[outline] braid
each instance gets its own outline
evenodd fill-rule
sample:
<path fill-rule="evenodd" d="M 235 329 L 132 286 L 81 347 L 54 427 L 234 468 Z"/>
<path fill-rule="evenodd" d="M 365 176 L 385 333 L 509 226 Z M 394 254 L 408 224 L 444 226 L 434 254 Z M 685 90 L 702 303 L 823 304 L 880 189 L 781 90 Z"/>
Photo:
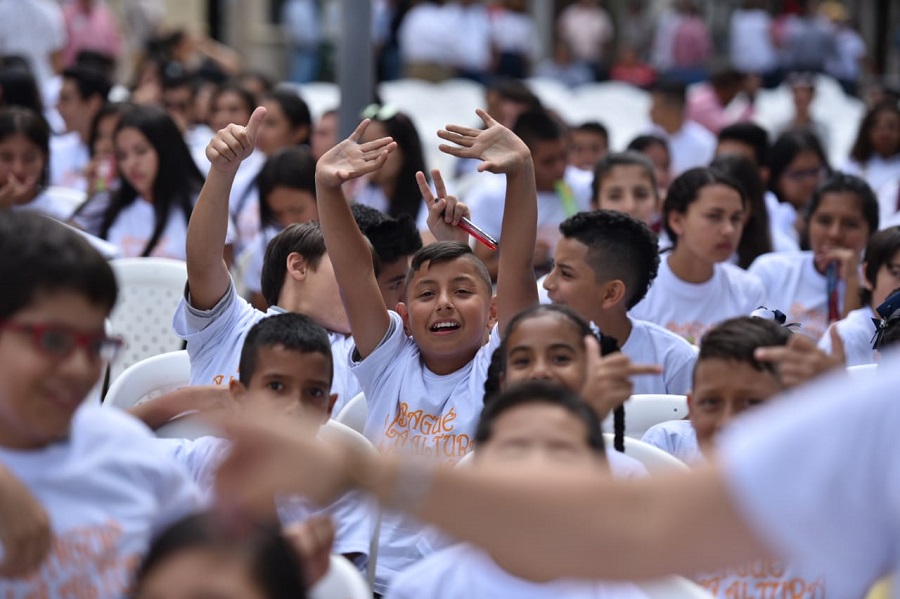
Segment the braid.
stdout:
<path fill-rule="evenodd" d="M 614 417 L 614 449 L 621 453 L 625 453 L 624 439 L 625 429 L 625 413 L 624 406 L 620 405 L 614 409 L 613 415 Z"/>

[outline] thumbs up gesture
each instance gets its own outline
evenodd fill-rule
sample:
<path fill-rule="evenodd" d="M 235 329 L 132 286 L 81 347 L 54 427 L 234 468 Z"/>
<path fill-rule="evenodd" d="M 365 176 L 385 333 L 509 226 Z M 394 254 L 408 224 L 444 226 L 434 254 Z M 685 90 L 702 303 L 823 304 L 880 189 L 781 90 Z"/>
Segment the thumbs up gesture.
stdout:
<path fill-rule="evenodd" d="M 266 109 L 262 107 L 257 107 L 252 114 L 246 126 L 231 124 L 218 131 L 206 148 L 206 155 L 211 164 L 212 168 L 228 173 L 235 173 L 243 160 L 249 156 L 254 150 L 259 127 L 266 114 Z"/>

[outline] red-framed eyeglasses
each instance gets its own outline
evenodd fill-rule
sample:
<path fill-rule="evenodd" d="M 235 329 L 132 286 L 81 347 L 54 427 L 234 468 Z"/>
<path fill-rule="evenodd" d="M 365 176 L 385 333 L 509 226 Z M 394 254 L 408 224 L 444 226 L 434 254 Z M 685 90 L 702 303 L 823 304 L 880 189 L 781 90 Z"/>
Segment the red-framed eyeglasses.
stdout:
<path fill-rule="evenodd" d="M 0 330 L 7 330 L 30 335 L 35 348 L 49 357 L 56 359 L 64 359 L 70 356 L 77 347 L 85 348 L 91 358 L 106 361 L 111 361 L 116 357 L 124 345 L 124 341 L 117 337 L 108 337 L 102 333 L 82 333 L 54 324 L 37 324 L 21 323 L 13 321 L 0 321 Z"/>

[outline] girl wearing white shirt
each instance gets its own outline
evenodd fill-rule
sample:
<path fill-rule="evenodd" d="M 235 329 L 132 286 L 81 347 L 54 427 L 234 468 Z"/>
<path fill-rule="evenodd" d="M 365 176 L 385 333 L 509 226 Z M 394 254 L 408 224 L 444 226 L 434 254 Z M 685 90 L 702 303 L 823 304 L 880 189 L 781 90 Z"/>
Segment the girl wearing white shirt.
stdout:
<path fill-rule="evenodd" d="M 822 336 L 829 323 L 839 320 L 861 306 L 859 272 L 860 256 L 872 233 L 878 230 L 879 210 L 877 199 L 865 181 L 852 175 L 836 173 L 815 192 L 810 203 L 807 224 L 811 251 L 795 253 L 778 253 L 761 256 L 751 265 L 749 272 L 759 277 L 765 285 L 768 294 L 763 305 L 787 313 L 789 322 L 799 322 L 801 326 L 799 333 L 816 340 Z"/>
<path fill-rule="evenodd" d="M 873 235 L 867 246 L 862 267 L 863 275 L 862 307 L 849 313 L 846 317 L 833 325 L 836 329 L 843 343 L 847 366 L 851 366 L 875 363 L 875 351 L 873 347 L 873 339 L 876 329 L 873 319 L 881 317 L 874 310 L 882 304 L 895 289 L 900 288 L 900 227 L 895 226 L 881 231 Z M 819 341 L 819 348 L 831 354 L 831 335 L 827 331 Z"/>
<path fill-rule="evenodd" d="M 803 241 L 805 232 L 805 223 L 798 215 L 803 214 L 813 194 L 818 186 L 830 173 L 830 167 L 820 142 L 813 133 L 806 130 L 792 130 L 780 135 L 771 148 L 769 154 L 769 189 L 778 199 L 778 210 L 769 216 L 775 221 L 775 226 L 792 239 Z"/>
<path fill-rule="evenodd" d="M 0 210 L 9 209 L 35 211 L 62 221 L 68 220 L 73 210 L 73 205 L 43 191 L 48 178 L 50 132 L 45 120 L 37 113 L 27 108 L 11 107 L 0 110 Z"/>
<path fill-rule="evenodd" d="M 663 206 L 663 224 L 674 245 L 673 251 L 661 260 L 658 276 L 646 296 L 630 313 L 633 317 L 649 321 L 681 335 L 694 344 L 707 329 L 726 318 L 747 315 L 764 303 L 765 290 L 758 278 L 726 262 L 738 247 L 744 226 L 747 203 L 743 190 L 735 180 L 714 169 L 696 168 L 687 171 L 673 181 Z"/>
<path fill-rule="evenodd" d="M 865 116 L 860 124 L 857 137 L 850 153 L 850 160 L 843 170 L 864 178 L 871 187 L 876 190 L 900 179 L 900 110 L 895 103 L 887 102 L 875 106 Z"/>
<path fill-rule="evenodd" d="M 185 244 L 187 227 L 194 202 L 204 181 L 176 124 L 164 110 L 149 106 L 137 106 L 123 114 L 116 128 L 114 140 L 120 184 L 115 192 L 96 196 L 80 209 L 75 219 L 84 229 L 120 247 L 124 256 L 156 256 L 185 260 Z"/>

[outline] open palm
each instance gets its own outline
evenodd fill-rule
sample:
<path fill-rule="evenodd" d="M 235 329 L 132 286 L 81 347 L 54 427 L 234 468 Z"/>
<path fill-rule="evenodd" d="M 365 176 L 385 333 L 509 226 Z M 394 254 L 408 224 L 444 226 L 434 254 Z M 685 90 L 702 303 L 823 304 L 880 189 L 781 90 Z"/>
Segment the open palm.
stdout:
<path fill-rule="evenodd" d="M 337 187 L 346 182 L 377 170 L 384 164 L 390 152 L 397 148 L 397 144 L 388 136 L 364 143 L 359 143 L 370 122 L 366 118 L 349 137 L 324 154 L 317 163 L 317 178 L 319 182 L 330 187 Z"/>

